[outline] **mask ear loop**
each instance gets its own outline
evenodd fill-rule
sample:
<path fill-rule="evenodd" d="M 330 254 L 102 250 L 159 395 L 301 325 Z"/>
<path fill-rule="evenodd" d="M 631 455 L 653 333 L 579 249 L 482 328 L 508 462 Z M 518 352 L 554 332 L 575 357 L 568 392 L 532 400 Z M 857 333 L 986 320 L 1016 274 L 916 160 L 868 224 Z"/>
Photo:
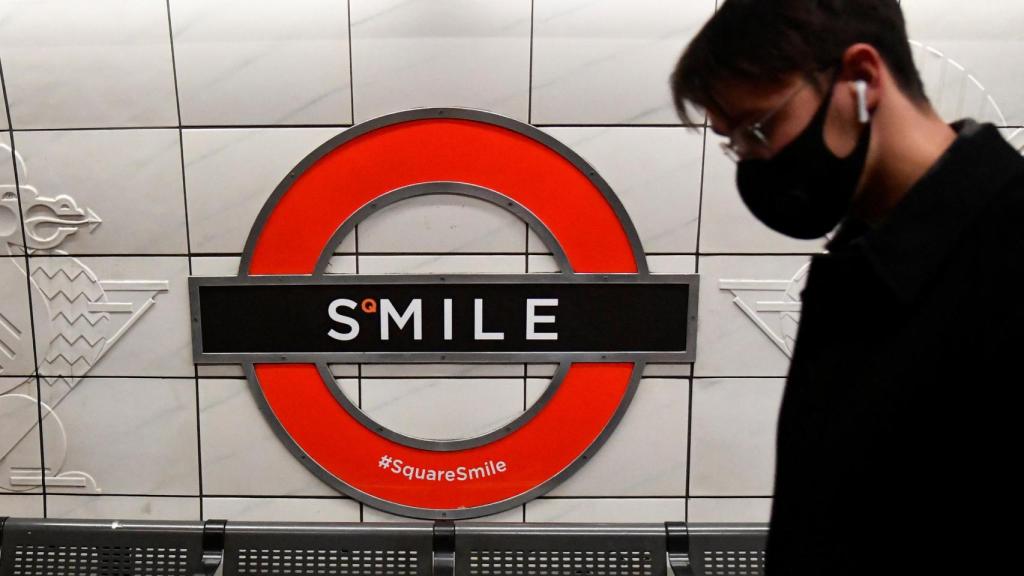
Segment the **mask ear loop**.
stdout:
<path fill-rule="evenodd" d="M 856 80 L 853 83 L 857 98 L 858 121 L 862 124 L 867 124 L 870 120 L 870 113 L 867 107 L 867 98 L 866 94 L 867 90 L 867 83 L 863 80 Z"/>

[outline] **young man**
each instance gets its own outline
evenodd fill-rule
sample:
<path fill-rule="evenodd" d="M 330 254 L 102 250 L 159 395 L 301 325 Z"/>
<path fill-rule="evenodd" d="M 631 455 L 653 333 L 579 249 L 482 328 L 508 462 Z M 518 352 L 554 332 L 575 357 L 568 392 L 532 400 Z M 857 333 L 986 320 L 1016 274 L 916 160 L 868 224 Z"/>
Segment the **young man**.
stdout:
<path fill-rule="evenodd" d="M 1020 433 L 1011 425 L 1018 411 L 1010 397 L 1022 380 L 1013 357 L 1024 349 L 1024 307 L 1018 294 L 1024 274 L 1024 159 L 1005 142 L 994 127 L 967 120 L 948 125 L 930 107 L 912 58 L 897 0 L 726 0 L 685 51 L 671 80 L 680 115 L 693 121 L 693 109 L 705 111 L 713 131 L 729 138 L 725 151 L 737 161 L 737 186 L 752 214 L 780 233 L 801 238 L 819 238 L 840 225 L 824 254 L 814 256 L 803 295 L 802 318 L 779 418 L 775 488 L 766 566 L 769 575 L 1003 573 L 1012 562 L 1011 531 L 993 521 L 1016 517 L 1009 509 L 1019 485 L 1016 463 Z"/>

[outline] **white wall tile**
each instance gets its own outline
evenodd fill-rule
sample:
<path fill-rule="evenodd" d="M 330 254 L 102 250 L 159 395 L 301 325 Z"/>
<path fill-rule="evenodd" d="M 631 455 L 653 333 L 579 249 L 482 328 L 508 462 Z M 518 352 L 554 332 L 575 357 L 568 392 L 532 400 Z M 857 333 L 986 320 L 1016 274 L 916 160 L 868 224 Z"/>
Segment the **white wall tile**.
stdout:
<path fill-rule="evenodd" d="M 689 512 L 688 521 L 698 523 L 767 523 L 770 517 L 772 502 L 771 498 L 690 498 L 688 502 Z"/>
<path fill-rule="evenodd" d="M 525 252 L 526 225 L 514 214 L 487 201 L 464 196 L 442 194 L 411 198 L 383 208 L 359 224 L 359 252 L 431 252 L 435 253 L 452 252 Z"/>
<path fill-rule="evenodd" d="M 525 121 L 528 116 L 530 51 L 530 0 L 489 1 L 485 0 L 351 0 L 354 101 L 356 121 L 361 121 L 395 111 L 417 107 L 454 106 L 484 109 Z"/>
<path fill-rule="evenodd" d="M 630 406 L 615 431 L 593 458 L 562 484 L 549 493 L 553 496 L 686 496 L 686 457 L 688 397 L 688 381 L 675 379 L 642 379 Z"/>
<path fill-rule="evenodd" d="M 0 257 L 12 254 L 11 245 L 22 246 L 21 231 L 21 220 L 19 216 L 18 191 L 14 174 L 14 161 L 12 157 L 10 133 L 0 133 L 0 243 Z"/>
<path fill-rule="evenodd" d="M 356 364 L 328 364 L 329 368 L 334 376 L 339 377 L 356 378 L 359 374 L 360 366 Z"/>
<path fill-rule="evenodd" d="M 76 376 L 192 376 L 190 322 L 187 287 L 188 261 L 186 257 L 32 257 L 33 297 L 47 304 L 46 310 L 35 319 L 35 331 L 40 360 L 40 373 L 46 375 L 72 374 Z M 107 312 L 91 310 L 87 301 L 130 304 L 131 310 Z M 66 317 L 76 320 L 70 325 Z"/>
<path fill-rule="evenodd" d="M 531 254 L 528 258 L 528 273 L 555 273 L 560 272 L 560 267 L 552 255 L 542 254 L 537 255 Z"/>
<path fill-rule="evenodd" d="M 170 6 L 174 36 L 176 65 L 182 120 L 185 125 L 276 124 L 336 124 L 351 123 L 348 26 L 347 3 L 333 0 L 297 0 L 286 2 L 239 0 L 172 0 Z"/>
<path fill-rule="evenodd" d="M 12 156 L 11 141 L 10 132 L 4 132 L 0 134 L 0 185 L 11 186 L 15 185 L 14 174 L 14 160 Z M 5 117 L 1 110 L 0 117 Z M 0 99 L 0 105 L 4 101 Z M 0 93 L 0 98 L 2 98 L 2 93 Z"/>
<path fill-rule="evenodd" d="M 609 184 L 624 206 L 637 230 L 645 252 L 695 252 L 700 206 L 701 166 L 703 150 L 703 133 L 685 128 L 635 128 L 550 128 L 546 131 L 582 156 Z M 539 251 L 540 245 L 533 245 L 530 251 Z"/>
<path fill-rule="evenodd" d="M 736 165 L 720 148 L 720 143 L 726 139 L 710 132 L 707 137 L 701 217 L 700 252 L 705 253 L 815 253 L 824 251 L 825 239 L 797 240 L 778 233 L 764 225 L 753 216 L 742 201 L 735 183 Z"/>
<path fill-rule="evenodd" d="M 765 496 L 773 494 L 776 424 L 784 386 L 784 379 L 694 379 L 692 428 L 690 488 L 692 495 L 705 496 Z"/>
<path fill-rule="evenodd" d="M 51 405 L 60 402 L 54 409 L 67 435 L 67 454 L 44 454 L 52 474 L 59 471 L 67 475 L 76 472 L 93 480 L 84 487 L 67 487 L 47 484 L 48 493 L 172 494 L 177 495 L 199 494 L 199 480 L 196 432 L 195 385 L 192 379 L 84 378 L 73 385 L 60 400 L 51 400 Z M 62 382 L 54 382 L 53 386 L 67 386 Z"/>
<path fill-rule="evenodd" d="M 0 516 L 15 517 L 21 517 L 40 518 L 44 516 L 43 495 L 20 495 L 0 494 Z"/>
<path fill-rule="evenodd" d="M 363 379 L 362 388 L 362 410 L 380 425 L 405 435 L 427 439 L 458 439 L 475 437 L 492 431 L 513 420 L 523 412 L 523 379 L 480 378 L 444 379 L 374 379 Z"/>
<path fill-rule="evenodd" d="M 2 112 L 0 115 L 0 130 L 6 130 L 10 128 L 9 123 L 7 117 L 7 108 L 6 99 L 1 90 L 0 92 L 0 105 L 4 106 L 0 109 Z"/>
<path fill-rule="evenodd" d="M 518 255 L 383 255 L 379 256 L 359 256 L 359 273 L 366 274 L 515 274 L 525 272 L 526 256 Z M 520 249 L 522 244 L 522 238 L 520 238 Z"/>
<path fill-rule="evenodd" d="M 187 249 L 185 213 L 178 130 L 173 129 L 151 130 L 43 131 L 23 132 L 16 134 L 16 145 L 25 165 L 20 175 L 22 205 L 27 223 L 36 218 L 58 218 L 75 231 L 55 246 L 47 246 L 72 254 L 134 254 L 185 253 Z M 26 232 L 38 242 L 51 233 L 53 225 L 28 225 Z"/>
<path fill-rule="evenodd" d="M 199 519 L 200 498 L 196 497 L 104 496 L 50 495 L 47 499 L 47 516 L 51 518 L 96 519 L 186 521 Z"/>
<path fill-rule="evenodd" d="M 553 376 L 558 366 L 557 364 L 544 364 L 532 363 L 527 365 L 527 375 L 530 377 L 549 377 Z"/>
<path fill-rule="evenodd" d="M 554 372 L 557 366 L 553 366 L 550 374 L 542 375 L 539 378 L 532 374 L 526 380 L 525 408 L 527 409 L 535 403 L 547 389 L 550 385 L 553 379 Z M 537 366 L 542 368 L 548 365 L 530 365 Z M 540 369 L 537 374 L 540 375 Z"/>
<path fill-rule="evenodd" d="M 0 257 L 0 376 L 31 375 L 34 371 L 34 360 L 28 284 L 25 275 L 25 263 L 23 258 L 11 256 Z M 34 304 L 38 314 L 44 310 L 41 304 Z"/>
<path fill-rule="evenodd" d="M 1024 4 L 1016 0 L 994 0 L 966 5 L 955 0 L 902 0 L 901 5 L 907 21 L 908 34 L 911 39 L 940 52 L 941 57 L 925 49 L 915 49 L 915 56 L 930 97 L 948 120 L 968 116 L 1005 125 L 1024 125 L 1024 86 L 1019 72 L 1024 68 L 1024 37 L 1021 33 L 1021 23 L 1024 19 Z M 982 89 L 966 76 L 973 76 Z M 1002 118 L 995 108 L 1001 109 Z"/>
<path fill-rule="evenodd" d="M 427 520 L 407 518 L 386 512 L 373 508 L 368 505 L 363 505 L 363 521 L 367 523 L 398 522 L 405 522 L 424 523 L 429 521 Z"/>
<path fill-rule="evenodd" d="M 799 256 L 701 256 L 700 263 L 699 327 L 697 337 L 697 357 L 693 373 L 698 376 L 784 376 L 788 370 L 792 345 L 796 335 L 799 313 L 791 311 L 772 311 L 770 303 L 795 303 L 799 301 L 805 276 L 800 275 L 810 258 Z"/>
<path fill-rule="evenodd" d="M 200 379 L 199 385 L 203 489 L 204 495 L 336 496 L 337 492 L 308 471 L 277 437 L 259 410 L 246 381 L 227 379 L 220 380 Z"/>
<path fill-rule="evenodd" d="M 524 377 L 524 364 L 499 364 L 493 363 L 473 364 L 362 364 L 362 377 L 408 378 L 427 377 Z"/>
<path fill-rule="evenodd" d="M 696 257 L 688 255 L 649 255 L 647 258 L 649 268 L 652 274 L 693 274 L 696 270 Z"/>
<path fill-rule="evenodd" d="M 523 514 L 523 507 L 519 506 L 505 511 L 468 520 L 465 522 L 484 522 L 507 523 L 515 523 L 522 522 Z"/>
<path fill-rule="evenodd" d="M 237 276 L 241 257 L 237 256 L 201 256 L 201 257 L 191 257 L 191 275 L 196 277 L 207 276 Z"/>
<path fill-rule="evenodd" d="M 647 255 L 647 264 L 652 274 L 693 274 L 696 269 L 696 257 L 691 255 L 674 255 L 658 254 L 654 255 Z M 528 261 L 529 273 L 556 273 L 561 270 L 552 256 L 545 254 L 530 254 Z"/>
<path fill-rule="evenodd" d="M 368 505 L 363 507 L 363 521 L 368 523 L 391 522 L 428 522 L 425 520 L 407 518 L 372 508 Z M 511 523 L 522 522 L 523 511 L 523 507 L 519 506 L 506 511 L 467 520 L 465 522 L 497 522 Z"/>
<path fill-rule="evenodd" d="M 135 126 L 170 126 L 178 124 L 166 6 L 164 0 L 99 0 L 88 2 L 69 0 L 51 0 L 46 2 L 3 2 L 0 6 L 0 43 L 12 123 L 15 128 L 49 128 Z"/>
<path fill-rule="evenodd" d="M 346 397 L 357 406 L 361 404 L 360 393 L 361 386 L 359 378 L 335 378 L 335 383 Z"/>
<path fill-rule="evenodd" d="M 629 2 L 610 0 L 536 0 L 534 22 L 533 91 L 533 122 L 572 124 L 618 123 L 642 124 L 678 122 L 672 103 L 668 80 L 682 49 L 714 11 L 715 0 L 636 0 Z"/>
<path fill-rule="evenodd" d="M 360 504 L 354 500 L 341 498 L 203 498 L 203 519 L 222 519 L 232 521 L 310 522 L 358 522 L 360 518 Z"/>
<path fill-rule="evenodd" d="M 670 363 L 650 363 L 645 366 L 643 375 L 646 377 L 687 377 L 691 375 L 692 369 L 692 364 Z"/>
<path fill-rule="evenodd" d="M 660 523 L 670 521 L 684 521 L 686 517 L 686 498 L 666 498 L 650 499 L 640 498 L 618 499 L 590 499 L 582 498 L 574 499 L 542 498 L 526 503 L 526 522 L 645 523 Z"/>
<path fill-rule="evenodd" d="M 36 400 L 38 396 L 35 377 L 0 377 L 0 495 L 41 492 L 41 484 L 30 480 L 28 484 L 17 479 L 25 476 L 38 478 L 41 463 L 39 424 L 39 412 Z M 46 424 L 47 430 L 53 432 L 55 421 L 51 415 L 47 414 Z M 4 501 L 0 499 L 0 507 Z"/>
<path fill-rule="evenodd" d="M 322 143 L 340 132 L 334 128 L 278 128 L 274 129 L 222 129 L 184 130 L 183 135 L 186 191 L 188 196 L 189 225 L 192 252 L 240 253 L 257 216 L 274 189 L 295 165 Z"/>
<path fill-rule="evenodd" d="M 240 256 L 201 256 L 191 258 L 193 276 L 235 276 L 239 273 Z M 340 256 L 331 256 L 324 274 L 354 274 L 356 269 L 356 259 L 354 255 L 344 255 Z"/>
<path fill-rule="evenodd" d="M 532 229 L 528 233 L 528 238 L 527 243 L 531 254 L 551 255 L 551 250 L 537 234 Z M 553 262 L 551 265 L 556 266 Z"/>
<path fill-rule="evenodd" d="M 357 259 L 355 255 L 333 255 L 329 260 L 324 274 L 331 275 L 356 274 L 358 268 L 357 263 Z M 339 246 L 339 250 L 343 248 L 349 248 L 344 241 Z"/>

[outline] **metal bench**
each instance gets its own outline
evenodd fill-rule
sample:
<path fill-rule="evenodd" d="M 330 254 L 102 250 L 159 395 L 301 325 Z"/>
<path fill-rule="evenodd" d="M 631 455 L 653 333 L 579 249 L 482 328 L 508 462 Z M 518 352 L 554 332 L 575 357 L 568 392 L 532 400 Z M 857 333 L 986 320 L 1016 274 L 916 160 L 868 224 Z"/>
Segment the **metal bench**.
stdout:
<path fill-rule="evenodd" d="M 495 524 L 476 523 L 455 525 L 455 576 L 518 576 L 526 574 L 553 575 L 652 576 L 666 574 L 666 527 L 659 524 L 634 525 L 624 524 Z"/>
<path fill-rule="evenodd" d="M 306 575 L 387 576 L 430 576 L 433 572 L 433 526 L 427 523 L 409 524 L 290 524 L 230 522 L 224 534 L 224 548 L 223 575 L 228 576 L 261 576 L 271 574 Z"/>
<path fill-rule="evenodd" d="M 669 563 L 675 576 L 760 576 L 764 574 L 767 527 L 762 524 L 697 524 L 667 523 Z"/>
<path fill-rule="evenodd" d="M 10 518 L 3 522 L 0 552 L 0 576 L 46 576 L 67 575 L 115 576 L 128 575 L 190 576 L 215 573 L 219 558 L 214 563 L 212 555 L 216 553 L 216 542 L 210 540 L 203 522 L 148 522 L 91 520 L 21 519 Z M 204 559 L 204 548 L 212 553 Z"/>
<path fill-rule="evenodd" d="M 191 576 L 221 574 L 225 576 L 287 575 L 404 576 L 570 576 L 760 576 L 764 572 L 765 525 L 718 524 L 512 524 L 461 522 L 363 524 L 357 523 L 330 524 L 214 521 L 200 522 L 86 521 L 0 518 L 0 576 L 80 576 Z"/>

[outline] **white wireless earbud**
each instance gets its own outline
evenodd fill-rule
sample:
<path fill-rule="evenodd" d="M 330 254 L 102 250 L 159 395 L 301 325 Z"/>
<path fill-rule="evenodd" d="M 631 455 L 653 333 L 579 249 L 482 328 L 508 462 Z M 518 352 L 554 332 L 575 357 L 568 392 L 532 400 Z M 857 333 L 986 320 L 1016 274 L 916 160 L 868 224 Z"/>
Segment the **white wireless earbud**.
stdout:
<path fill-rule="evenodd" d="M 863 80 L 858 80 L 853 82 L 857 98 L 858 119 L 860 123 L 867 124 L 870 120 L 870 114 L 867 107 L 867 98 L 866 94 L 867 90 L 867 83 Z"/>

